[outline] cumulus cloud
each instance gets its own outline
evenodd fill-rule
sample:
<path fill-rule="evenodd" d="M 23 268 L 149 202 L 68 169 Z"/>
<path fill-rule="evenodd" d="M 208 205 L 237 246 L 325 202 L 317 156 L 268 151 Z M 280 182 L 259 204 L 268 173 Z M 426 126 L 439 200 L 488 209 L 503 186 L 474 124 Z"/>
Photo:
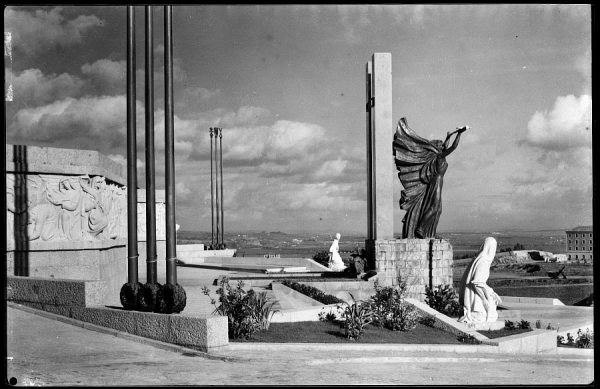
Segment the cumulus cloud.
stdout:
<path fill-rule="evenodd" d="M 72 147 L 105 151 L 115 147 L 124 147 L 125 134 L 126 102 L 124 96 L 104 96 L 102 97 L 85 97 L 77 99 L 71 97 L 38 107 L 22 109 L 15 115 L 15 119 L 8 128 L 8 137 L 15 139 L 25 139 L 33 141 L 46 141 L 51 140 L 62 147 Z"/>
<path fill-rule="evenodd" d="M 198 102 L 206 102 L 220 95 L 221 93 L 220 89 L 215 90 L 211 90 L 206 88 L 200 87 L 188 87 L 183 90 L 182 97 L 181 101 L 191 106 L 197 106 Z"/>
<path fill-rule="evenodd" d="M 80 95 L 84 89 L 85 81 L 76 76 L 65 73 L 58 75 L 54 74 L 48 75 L 44 75 L 40 69 L 28 69 L 11 76 L 13 81 L 14 95 L 14 101 L 20 106 L 28 107 L 42 105 L 69 97 L 76 97 Z"/>
<path fill-rule="evenodd" d="M 176 195 L 180 197 L 185 198 L 189 197 L 192 193 L 192 190 L 186 185 L 185 181 L 177 181 L 175 185 L 175 189 Z"/>
<path fill-rule="evenodd" d="M 125 166 L 127 165 L 127 158 L 121 154 L 108 154 L 107 157 L 118 163 L 119 163 Z M 136 160 L 136 165 L 138 169 L 143 167 L 145 166 L 144 161 L 143 161 L 138 158 Z"/>
<path fill-rule="evenodd" d="M 126 61 L 115 61 L 107 59 L 100 59 L 90 64 L 88 63 L 82 65 L 81 72 L 90 79 L 94 86 L 96 94 L 112 94 L 117 91 L 123 94 L 126 83 Z"/>
<path fill-rule="evenodd" d="M 87 32 L 103 25 L 103 21 L 94 15 L 81 15 L 68 21 L 63 15 L 61 6 L 47 11 L 43 10 L 27 11 L 8 7 L 4 14 L 5 30 L 13 33 L 13 48 L 23 54 L 32 56 L 53 50 L 56 47 L 67 47 L 82 42 Z"/>
<path fill-rule="evenodd" d="M 564 150 L 579 147 L 591 147 L 591 115 L 592 103 L 591 96 L 587 95 L 582 95 L 578 97 L 571 95 L 566 96 L 559 96 L 556 100 L 554 106 L 551 111 L 536 112 L 529 121 L 526 142 L 530 145 L 536 147 L 553 150 Z"/>
<path fill-rule="evenodd" d="M 342 175 L 349 161 L 338 158 L 339 159 L 326 161 L 319 169 L 314 172 L 315 179 L 324 180 L 330 179 L 334 179 Z"/>

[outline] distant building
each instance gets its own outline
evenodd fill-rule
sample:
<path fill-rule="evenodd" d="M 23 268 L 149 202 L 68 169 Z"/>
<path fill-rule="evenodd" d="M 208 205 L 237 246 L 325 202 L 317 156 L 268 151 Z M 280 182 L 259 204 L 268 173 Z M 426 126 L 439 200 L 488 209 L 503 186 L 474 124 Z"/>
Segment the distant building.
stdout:
<path fill-rule="evenodd" d="M 581 226 L 565 232 L 567 233 L 566 246 L 567 256 L 569 260 L 575 260 L 587 262 L 593 260 L 593 230 L 592 226 Z"/>

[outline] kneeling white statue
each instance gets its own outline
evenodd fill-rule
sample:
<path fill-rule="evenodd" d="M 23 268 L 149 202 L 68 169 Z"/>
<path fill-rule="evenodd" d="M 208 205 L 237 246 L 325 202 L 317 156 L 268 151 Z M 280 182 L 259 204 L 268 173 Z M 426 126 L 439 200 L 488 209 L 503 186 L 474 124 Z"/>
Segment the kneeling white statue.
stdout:
<path fill-rule="evenodd" d="M 459 296 L 459 301 L 463 308 L 463 316 L 458 320 L 469 324 L 480 322 L 493 322 L 497 320 L 498 316 L 496 309 L 501 300 L 499 296 L 486 283 L 489 277 L 491 264 L 494 258 L 496 251 L 497 243 L 495 239 L 491 237 L 487 237 L 478 255 L 468 266 L 462 278 Z"/>

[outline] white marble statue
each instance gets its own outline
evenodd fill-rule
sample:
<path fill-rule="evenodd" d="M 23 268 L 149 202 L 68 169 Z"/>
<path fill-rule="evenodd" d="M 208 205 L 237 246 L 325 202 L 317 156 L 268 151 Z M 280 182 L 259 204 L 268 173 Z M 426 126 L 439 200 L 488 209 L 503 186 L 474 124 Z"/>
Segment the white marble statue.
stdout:
<path fill-rule="evenodd" d="M 486 283 L 489 277 L 490 271 L 490 267 L 496 253 L 497 243 L 493 237 L 487 237 L 478 255 L 468 266 L 462 278 L 459 297 L 459 301 L 463 308 L 463 316 L 458 320 L 469 324 L 480 322 L 495 322 L 498 317 L 496 310 L 497 306 L 501 301 L 498 295 Z"/>
<path fill-rule="evenodd" d="M 341 237 L 341 233 L 337 233 L 335 238 L 331 245 L 329 250 L 330 254 L 329 263 L 329 268 L 333 271 L 340 272 L 344 270 L 345 268 L 344 262 L 339 254 L 339 241 Z"/>

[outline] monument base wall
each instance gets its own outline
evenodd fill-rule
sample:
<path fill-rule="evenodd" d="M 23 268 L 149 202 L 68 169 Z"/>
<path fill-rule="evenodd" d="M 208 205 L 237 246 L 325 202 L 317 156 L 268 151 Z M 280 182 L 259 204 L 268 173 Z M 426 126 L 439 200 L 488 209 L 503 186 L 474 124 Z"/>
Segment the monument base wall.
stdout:
<path fill-rule="evenodd" d="M 44 242 L 44 249 L 38 250 L 28 250 L 24 251 L 16 250 L 7 251 L 7 275 L 23 276 L 41 278 L 51 278 L 71 280 L 91 280 L 103 281 L 107 284 L 100 302 L 105 305 L 120 305 L 119 293 L 122 286 L 127 280 L 127 253 L 125 241 L 117 240 L 115 241 L 82 242 L 72 243 L 70 248 L 68 242 L 57 242 L 54 250 L 50 250 L 51 242 Z"/>
<path fill-rule="evenodd" d="M 385 240 L 366 240 L 366 247 L 370 268 L 377 271 L 380 286 L 396 286 L 399 278 L 407 284 L 407 297 L 425 301 L 425 290 L 427 286 L 432 288 L 444 284 L 452 285 L 453 281 L 453 253 L 451 244 L 447 240 L 439 239 L 395 239 Z"/>

